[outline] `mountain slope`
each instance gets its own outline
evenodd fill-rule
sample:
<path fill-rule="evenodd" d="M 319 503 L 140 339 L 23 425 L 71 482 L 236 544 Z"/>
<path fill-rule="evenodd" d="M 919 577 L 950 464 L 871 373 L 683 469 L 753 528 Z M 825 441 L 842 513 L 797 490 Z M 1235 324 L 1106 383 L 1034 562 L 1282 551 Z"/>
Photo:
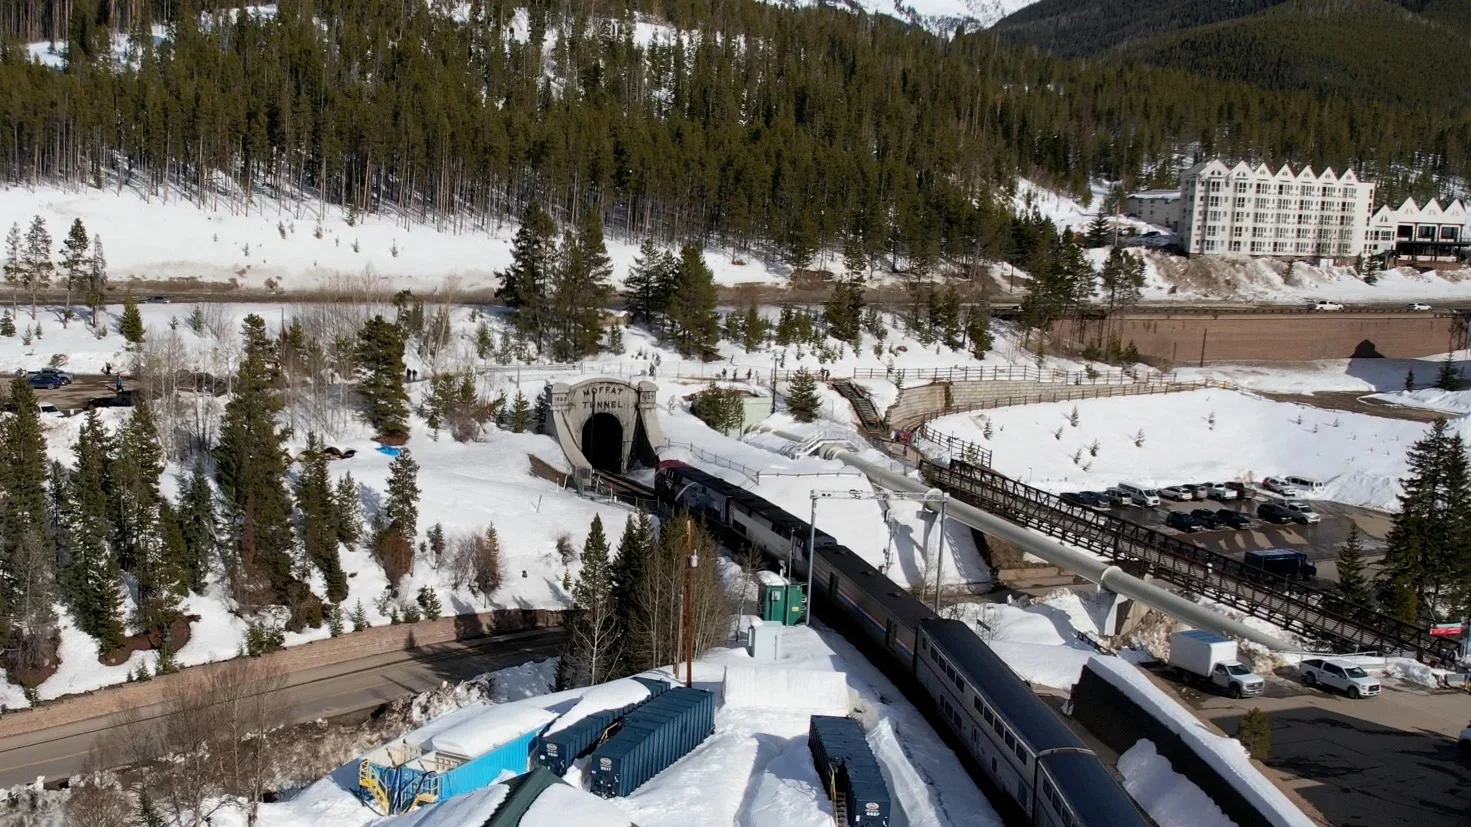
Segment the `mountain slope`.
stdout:
<path fill-rule="evenodd" d="M 1304 89 L 1354 98 L 1369 97 L 1422 106 L 1457 105 L 1471 101 L 1471 92 L 1463 81 L 1471 67 L 1471 0 L 1243 0 L 1232 4 L 1214 0 L 1043 0 L 1000 21 L 993 29 L 1005 39 L 1032 45 L 1066 56 L 1122 58 L 1275 89 Z"/>

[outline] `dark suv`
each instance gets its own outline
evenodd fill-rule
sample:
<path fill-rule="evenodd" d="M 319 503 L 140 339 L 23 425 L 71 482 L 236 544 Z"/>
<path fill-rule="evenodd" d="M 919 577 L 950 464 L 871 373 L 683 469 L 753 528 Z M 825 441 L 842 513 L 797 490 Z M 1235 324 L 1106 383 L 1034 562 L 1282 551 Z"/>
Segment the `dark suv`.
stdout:
<path fill-rule="evenodd" d="M 1166 526 L 1185 532 L 1192 533 L 1201 530 L 1202 526 L 1200 522 L 1195 517 L 1188 513 L 1181 511 L 1172 511 L 1167 517 L 1165 521 Z"/>
<path fill-rule="evenodd" d="M 1252 524 L 1250 517 L 1245 513 L 1236 511 L 1229 509 L 1219 509 L 1215 513 L 1221 524 L 1233 529 L 1241 530 L 1250 528 Z"/>
<path fill-rule="evenodd" d="M 1277 503 L 1267 502 L 1258 506 L 1257 516 L 1264 521 L 1280 525 L 1295 522 L 1307 522 L 1299 514 Z"/>
<path fill-rule="evenodd" d="M 1209 509 L 1193 509 L 1189 514 L 1200 522 L 1203 527 L 1207 530 L 1214 530 L 1220 528 L 1223 522 L 1216 512 Z"/>

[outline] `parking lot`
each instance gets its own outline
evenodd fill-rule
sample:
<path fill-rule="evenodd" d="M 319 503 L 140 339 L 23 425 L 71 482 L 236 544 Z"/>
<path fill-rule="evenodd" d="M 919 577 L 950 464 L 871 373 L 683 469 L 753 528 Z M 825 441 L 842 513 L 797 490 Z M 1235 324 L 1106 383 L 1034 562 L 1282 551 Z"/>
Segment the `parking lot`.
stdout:
<path fill-rule="evenodd" d="M 1327 501 L 1306 499 L 1321 516 L 1320 523 L 1306 525 L 1295 523 L 1279 525 L 1263 521 L 1256 516 L 1257 506 L 1264 502 L 1281 502 L 1282 498 L 1266 492 L 1259 492 L 1255 500 L 1218 502 L 1213 500 L 1180 502 L 1162 499 L 1160 506 L 1147 508 L 1128 506 L 1115 508 L 1109 513 L 1183 538 L 1240 561 L 1249 550 L 1290 549 L 1303 552 L 1309 560 L 1317 565 L 1319 578 L 1336 580 L 1336 558 L 1349 534 L 1351 525 L 1357 525 L 1362 537 L 1365 559 L 1371 563 L 1382 557 L 1384 538 L 1390 527 L 1390 514 Z M 1164 522 L 1171 511 L 1191 511 L 1200 508 L 1216 511 L 1223 508 L 1247 514 L 1252 520 L 1252 528 L 1241 530 L 1227 528 L 1186 532 L 1167 527 Z"/>
<path fill-rule="evenodd" d="M 1425 689 L 1388 680 L 1381 696 L 1358 700 L 1306 687 L 1296 680 L 1295 670 L 1285 669 L 1267 677 L 1267 688 L 1263 696 L 1236 700 L 1177 685 L 1165 672 L 1159 675 L 1174 684 L 1184 702 L 1227 734 L 1234 733 L 1242 716 L 1254 706 L 1267 713 L 1271 724 L 1271 756 L 1266 763 L 1284 775 L 1288 784 L 1339 827 L 1390 827 L 1397 825 L 1436 827 L 1467 824 L 1466 814 L 1471 811 L 1471 768 L 1459 761 L 1455 737 L 1471 715 L 1471 699 L 1462 691 Z"/>
<path fill-rule="evenodd" d="M 85 410 L 89 399 L 114 395 L 115 389 L 116 377 L 99 375 L 77 375 L 72 383 L 56 389 L 35 389 L 38 402 L 53 404 L 63 412 Z M 132 387 L 126 381 L 124 387 Z"/>

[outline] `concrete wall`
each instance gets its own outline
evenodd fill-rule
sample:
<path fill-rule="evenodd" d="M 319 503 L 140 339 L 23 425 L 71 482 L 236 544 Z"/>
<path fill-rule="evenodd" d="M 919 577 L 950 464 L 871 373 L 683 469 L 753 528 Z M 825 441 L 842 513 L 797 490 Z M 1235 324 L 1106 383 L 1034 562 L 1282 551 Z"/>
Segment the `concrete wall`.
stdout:
<path fill-rule="evenodd" d="M 495 634 L 561 625 L 564 613 L 552 610 L 508 609 L 427 620 L 412 624 L 381 626 L 296 646 L 263 655 L 261 659 L 271 661 L 284 674 L 342 663 L 370 656 Z M 160 702 L 171 683 L 221 667 L 216 663 L 185 668 L 182 672 L 157 677 L 146 683 L 125 684 L 80 695 L 66 697 L 29 709 L 9 711 L 0 716 L 0 738 L 109 714 L 136 706 Z"/>
<path fill-rule="evenodd" d="M 1117 315 L 1107 327 L 1107 333 L 1125 344 L 1133 342 L 1141 355 L 1181 365 L 1197 364 L 1203 361 L 1302 361 L 1315 359 L 1376 357 L 1413 358 L 1448 352 L 1465 339 L 1465 323 L 1451 314 L 1423 312 L 1382 313 L 1325 311 L 1308 313 L 1194 312 L 1129 313 Z M 1104 320 L 1060 320 L 1053 328 L 1054 336 L 1071 345 L 1097 344 L 1104 336 Z"/>

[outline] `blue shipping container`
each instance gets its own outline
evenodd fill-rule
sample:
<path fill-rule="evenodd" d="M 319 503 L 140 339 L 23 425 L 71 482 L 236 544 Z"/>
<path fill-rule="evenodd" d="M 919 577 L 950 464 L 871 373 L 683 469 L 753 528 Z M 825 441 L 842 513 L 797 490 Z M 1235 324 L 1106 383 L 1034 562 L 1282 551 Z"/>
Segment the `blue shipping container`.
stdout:
<path fill-rule="evenodd" d="M 626 796 L 694 749 L 713 731 L 714 697 L 710 692 L 677 686 L 625 716 L 621 729 L 593 752 L 589 766 L 589 783 L 591 791 L 606 798 Z"/>
<path fill-rule="evenodd" d="M 809 744 L 817 771 L 825 787 L 847 813 L 847 827 L 888 827 L 891 808 L 891 801 L 887 785 L 860 723 L 852 718 L 831 716 L 812 716 L 810 720 Z"/>
<path fill-rule="evenodd" d="M 532 748 L 532 763 L 560 775 L 564 775 L 574 762 L 585 755 L 599 744 L 608 730 L 630 712 L 670 689 L 666 681 L 636 677 L 632 679 L 644 685 L 649 691 L 649 698 L 643 702 L 592 714 L 557 732 L 543 734 L 536 739 Z"/>
<path fill-rule="evenodd" d="M 398 791 L 396 801 L 398 813 L 407 810 L 421 795 L 427 800 L 440 801 L 490 786 L 505 772 L 520 776 L 528 770 L 530 747 L 539 731 L 533 730 L 497 748 L 467 761 L 459 757 L 432 752 L 399 768 Z"/>

